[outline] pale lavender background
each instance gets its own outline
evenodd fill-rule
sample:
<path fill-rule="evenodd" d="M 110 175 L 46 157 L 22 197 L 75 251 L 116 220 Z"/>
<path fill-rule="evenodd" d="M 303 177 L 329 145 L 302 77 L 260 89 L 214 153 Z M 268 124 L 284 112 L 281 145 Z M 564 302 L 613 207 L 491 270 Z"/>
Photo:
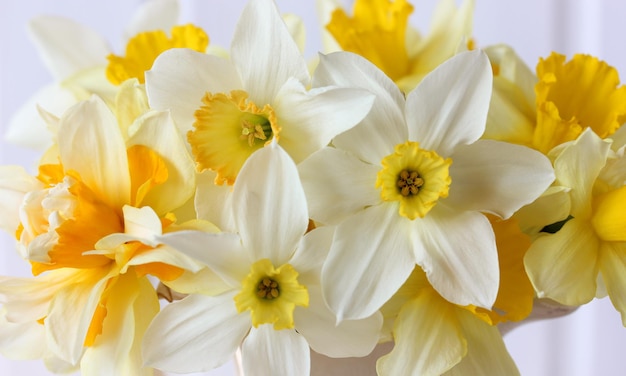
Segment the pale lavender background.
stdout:
<path fill-rule="evenodd" d="M 569 55 L 578 52 L 590 53 L 606 60 L 626 76 L 626 45 L 623 41 L 623 16 L 626 12 L 626 3 L 618 0 L 528 0 L 522 1 L 476 0 L 474 35 L 479 46 L 505 42 L 515 47 L 526 62 L 533 68 L 539 56 L 547 56 L 553 49 Z M 622 327 L 620 319 L 608 299 L 593 302 L 567 317 L 544 322 L 531 323 L 515 330 L 506 336 L 507 345 L 524 376 L 554 376 L 623 375 L 626 346 L 626 329 Z M 30 0 L 22 1 L 0 0 L 0 135 L 4 134 L 8 120 L 17 107 L 43 85 L 51 82 L 51 77 L 42 64 L 27 36 L 25 26 L 29 19 L 40 14 L 52 14 L 63 15 L 87 24 L 107 38 L 118 53 L 122 51 L 121 38 L 123 27 L 129 21 L 132 11 L 141 0 L 86 1 L 82 0 Z M 228 46 L 236 20 L 245 2 L 241 0 L 183 0 L 183 21 L 191 21 L 203 26 L 210 36 L 213 44 Z M 320 38 L 316 31 L 314 0 L 283 0 L 278 2 L 282 11 L 295 13 L 304 17 L 309 33 L 307 40 L 307 56 L 312 57 L 320 47 Z M 13 238 L 0 232 L 0 275 L 28 275 L 28 267 L 13 253 Z M 32 169 L 38 154 L 9 145 L 0 139 L 0 164 L 20 164 Z M 25 362 L 11 361 L 0 357 L 0 375 L 48 375 L 39 361 Z M 416 9 L 412 22 L 426 32 L 430 14 L 436 0 L 413 0 Z M 229 364 L 209 375 L 234 375 L 234 368 Z"/>

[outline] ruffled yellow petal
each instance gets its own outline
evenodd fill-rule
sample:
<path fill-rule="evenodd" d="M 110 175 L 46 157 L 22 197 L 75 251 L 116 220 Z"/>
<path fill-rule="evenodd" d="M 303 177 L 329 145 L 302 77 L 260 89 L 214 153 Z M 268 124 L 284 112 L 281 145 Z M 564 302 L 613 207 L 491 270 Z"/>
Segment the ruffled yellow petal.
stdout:
<path fill-rule="evenodd" d="M 130 39 L 126 47 L 126 56 L 119 56 L 111 54 L 107 57 L 109 61 L 106 71 L 106 76 L 113 84 L 118 85 L 130 78 L 135 78 L 141 83 L 145 83 L 144 72 L 151 69 L 153 63 L 158 56 L 163 52 L 172 48 L 189 48 L 201 52 L 205 52 L 209 42 L 208 35 L 200 28 L 190 24 L 182 26 L 174 26 L 171 31 L 172 35 L 170 39 L 163 30 L 159 30 L 141 33 Z"/>
<path fill-rule="evenodd" d="M 298 272 L 289 264 L 285 264 L 276 269 L 269 259 L 262 259 L 252 265 L 250 274 L 243 280 L 241 292 L 234 297 L 238 312 L 251 311 L 252 323 L 254 327 L 264 324 L 273 324 L 275 330 L 294 328 L 293 311 L 296 305 L 306 307 L 310 303 L 307 288 L 297 282 Z"/>
<path fill-rule="evenodd" d="M 540 60 L 536 70 L 539 81 L 535 88 L 538 112 L 537 127 L 533 142 L 537 149 L 546 152 L 558 144 L 575 139 L 585 128 L 589 127 L 602 138 L 612 135 L 626 119 L 626 87 L 619 86 L 619 76 L 614 68 L 592 56 L 579 54 L 575 55 L 572 60 L 565 62 L 565 56 L 553 52 L 550 57 Z"/>
<path fill-rule="evenodd" d="M 248 94 L 243 91 L 233 91 L 229 94 L 213 94 L 207 93 L 202 100 L 204 104 L 195 114 L 194 130 L 188 133 L 188 138 L 199 172 L 208 169 L 217 172 L 215 184 L 233 184 L 239 171 L 249 156 L 255 151 L 271 141 L 272 137 L 278 137 L 279 129 L 273 109 L 268 105 L 258 109 L 256 104 L 248 100 Z"/>
<path fill-rule="evenodd" d="M 75 199 L 77 203 L 73 213 L 73 217 L 66 220 L 56 229 L 58 240 L 48 253 L 50 263 L 31 262 L 33 275 L 37 275 L 44 271 L 64 267 L 83 268 L 93 268 L 105 265 L 112 261 L 108 257 L 101 255 L 83 255 L 84 252 L 95 249 L 95 244 L 104 236 L 114 233 L 124 232 L 124 227 L 121 210 L 115 210 L 98 198 L 96 194 L 73 174 L 76 180 L 74 184 L 69 188 L 69 192 Z"/>
<path fill-rule="evenodd" d="M 343 50 L 356 53 L 366 58 L 376 65 L 392 79 L 397 80 L 409 73 L 409 59 L 406 47 L 406 34 L 409 16 L 413 10 L 413 6 L 404 0 L 357 0 L 354 5 L 354 17 L 350 17 L 341 9 L 334 10 L 327 28 Z"/>
<path fill-rule="evenodd" d="M 382 168 L 377 175 L 376 187 L 381 189 L 381 197 L 383 201 L 400 201 L 399 214 L 412 220 L 418 217 L 423 218 L 435 205 L 439 198 L 447 197 L 451 180 L 449 170 L 452 160 L 443 158 L 433 151 L 424 150 L 419 147 L 419 143 L 408 141 L 403 144 L 396 145 L 394 153 L 387 156 L 381 161 Z"/>

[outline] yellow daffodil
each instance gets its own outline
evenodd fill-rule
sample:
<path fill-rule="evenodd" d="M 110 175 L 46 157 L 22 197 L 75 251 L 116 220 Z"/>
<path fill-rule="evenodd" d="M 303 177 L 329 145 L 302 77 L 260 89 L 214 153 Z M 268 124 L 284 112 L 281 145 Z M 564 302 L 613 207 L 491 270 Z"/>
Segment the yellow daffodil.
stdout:
<path fill-rule="evenodd" d="M 309 218 L 306 201 L 295 164 L 285 151 L 274 141 L 267 147 L 259 149 L 246 160 L 233 187 L 231 212 L 236 227 L 233 232 L 211 233 L 196 231 L 181 231 L 164 234 L 159 240 L 202 262 L 217 273 L 230 287 L 220 295 L 193 294 L 164 308 L 154 320 L 144 338 L 144 358 L 147 364 L 171 372 L 193 372 L 209 370 L 227 362 L 240 345 L 244 372 L 251 375 L 261 368 L 269 374 L 307 375 L 310 369 L 310 348 L 319 353 L 334 357 L 365 356 L 375 347 L 383 317 L 378 313 L 362 320 L 347 321 L 337 325 L 336 318 L 323 302 L 320 284 L 320 270 L 333 236 L 333 227 L 318 228 L 307 232 Z"/>
<path fill-rule="evenodd" d="M 606 291 L 617 310 L 622 314 L 622 321 L 626 323 L 626 302 L 624 298 L 624 256 L 626 235 L 623 205 L 624 201 L 624 167 L 625 160 L 621 151 L 616 155 L 610 150 L 611 140 L 603 140 L 589 128 L 585 130 L 574 142 L 567 143 L 563 148 L 554 150 L 557 155 L 554 163 L 557 179 L 555 184 L 570 188 L 571 207 L 567 217 L 562 219 L 554 230 L 542 233 L 534 242 L 525 256 L 525 266 L 538 296 L 552 299 L 562 304 L 573 306 L 584 304 Z"/>
<path fill-rule="evenodd" d="M 414 8 L 407 0 L 358 0 L 354 2 L 353 15 L 349 16 L 343 9 L 326 5 L 322 8 L 333 9 L 326 28 L 342 50 L 359 54 L 374 64 L 393 80 L 405 92 L 411 91 L 423 77 L 443 62 L 455 54 L 463 42 L 468 42 L 472 32 L 472 14 L 475 3 L 471 0 L 464 1 L 458 9 L 454 1 L 445 0 L 440 1 L 434 15 L 430 32 L 426 37 L 420 38 L 416 30 L 412 29 L 409 24 L 409 17 Z"/>

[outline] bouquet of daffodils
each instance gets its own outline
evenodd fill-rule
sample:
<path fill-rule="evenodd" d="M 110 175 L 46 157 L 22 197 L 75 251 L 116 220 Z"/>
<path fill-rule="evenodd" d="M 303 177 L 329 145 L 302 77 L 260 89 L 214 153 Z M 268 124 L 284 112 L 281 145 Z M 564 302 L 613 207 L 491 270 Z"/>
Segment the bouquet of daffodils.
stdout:
<path fill-rule="evenodd" d="M 9 129 L 9 139 L 38 146 L 42 152 L 35 175 L 18 166 L 0 166 L 0 228 L 15 236 L 18 252 L 32 270 L 32 278 L 0 277 L 0 352 L 9 358 L 42 359 L 52 372 L 81 371 L 83 375 L 151 375 L 156 370 L 181 373 L 211 370 L 237 357 L 244 375 L 309 375 L 322 355 L 328 358 L 376 357 L 371 371 L 383 375 L 514 375 L 519 373 L 503 342 L 498 324 L 525 320 L 539 301 L 573 308 L 607 295 L 626 323 L 626 127 L 626 92 L 615 69 L 590 55 L 577 55 L 570 59 L 556 53 L 540 59 L 534 74 L 508 45 L 477 46 L 471 37 L 473 1 L 441 1 L 431 33 L 421 37 L 407 22 L 414 7 L 406 0 L 356 0 L 351 11 L 330 0 L 318 0 L 326 48 L 313 63 L 302 57 L 302 25 L 292 15 L 287 23 L 272 0 L 251 0 L 241 14 L 229 49 L 209 46 L 209 37 L 199 26 L 172 24 L 179 5 L 173 0 L 150 0 L 140 8 L 124 53 L 113 53 L 97 35 L 72 21 L 51 17 L 35 18 L 30 27 L 46 60 L 61 80 L 38 105 L 25 107 Z"/>

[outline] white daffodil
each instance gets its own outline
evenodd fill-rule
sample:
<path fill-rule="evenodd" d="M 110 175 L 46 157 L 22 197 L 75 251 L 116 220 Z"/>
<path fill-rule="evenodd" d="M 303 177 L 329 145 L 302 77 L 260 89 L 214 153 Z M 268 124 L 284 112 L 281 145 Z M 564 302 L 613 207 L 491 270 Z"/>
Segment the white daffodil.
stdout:
<path fill-rule="evenodd" d="M 29 29 L 42 59 L 53 76 L 55 82 L 42 88 L 17 111 L 10 122 L 6 136 L 7 141 L 28 147 L 43 150 L 51 145 L 53 133 L 47 128 L 37 112 L 37 106 L 58 117 L 72 105 L 81 100 L 87 100 L 92 94 L 96 94 L 113 106 L 118 84 L 129 78 L 136 78 L 143 84 L 143 72 L 149 69 L 157 55 L 168 48 L 179 47 L 187 47 L 205 51 L 208 43 L 208 38 L 202 30 L 192 25 L 178 26 L 174 27 L 178 19 L 179 5 L 177 0 L 149 0 L 140 6 L 126 29 L 124 37 L 128 42 L 124 56 L 116 56 L 106 40 L 95 31 L 70 19 L 56 16 L 41 16 L 32 20 Z"/>
<path fill-rule="evenodd" d="M 170 109 L 180 130 L 187 134 L 199 171 L 209 170 L 215 174 L 215 184 L 233 184 L 242 165 L 254 151 L 275 140 L 298 162 L 327 144 L 333 137 L 357 124 L 371 107 L 373 96 L 362 89 L 325 87 L 315 87 L 309 91 L 310 78 L 305 61 L 272 0 L 254 0 L 246 6 L 237 25 L 231 46 L 230 60 L 195 52 L 187 49 L 176 49 L 164 52 L 156 61 L 152 69 L 146 73 L 146 85 L 150 106 L 162 110 Z"/>
<path fill-rule="evenodd" d="M 532 201 L 546 189 L 555 177 L 547 157 L 525 147 L 489 140 L 478 140 L 484 131 L 492 84 L 491 68 L 485 53 L 474 51 L 462 53 L 450 59 L 430 74 L 405 98 L 395 84 L 372 64 L 357 55 L 341 52 L 322 57 L 315 76 L 319 85 L 331 84 L 365 88 L 377 95 L 373 108 L 361 124 L 333 139 L 333 147 L 324 148 L 300 164 L 299 168 L 313 220 L 328 224 L 337 224 L 332 247 L 322 273 L 324 297 L 340 318 L 356 319 L 369 316 L 388 300 L 407 278 L 416 264 L 422 266 L 435 290 L 450 302 L 461 305 L 471 304 L 489 309 L 495 301 L 498 285 L 498 261 L 493 231 L 482 211 L 506 218 L 523 205 Z"/>
<path fill-rule="evenodd" d="M 140 359 L 140 339 L 151 319 L 159 310 L 157 294 L 146 274 L 166 281 L 175 279 L 187 270 L 198 272 L 203 268 L 187 257 L 157 242 L 156 238 L 174 227 L 171 211 L 187 202 L 195 190 L 193 164 L 185 145 L 167 112 L 149 112 L 139 117 L 126 138 L 115 116 L 101 99 L 94 97 L 70 108 L 59 120 L 58 158 L 55 164 L 41 165 L 36 179 L 19 172 L 11 182 L 8 174 L 15 172 L 11 166 L 0 168 L 0 204 L 20 221 L 3 221 L 3 227 L 16 234 L 22 255 L 32 266 L 34 278 L 0 277 L 0 300 L 4 310 L 0 332 L 3 336 L 18 327 L 31 327 L 34 322 L 45 330 L 45 351 L 37 352 L 48 360 L 48 364 L 57 367 L 61 364 L 79 366 L 84 375 L 109 374 L 151 374 Z M 5 341 L 1 347 L 6 348 L 11 341 Z"/>
<path fill-rule="evenodd" d="M 230 285 L 230 290 L 214 297 L 196 293 L 165 307 L 152 323 L 144 339 L 144 361 L 153 367 L 174 372 L 192 372 L 212 369 L 228 361 L 241 345 L 244 374 L 257 374 L 259 369 L 273 375 L 308 375 L 310 370 L 309 347 L 319 353 L 334 357 L 365 356 L 377 343 L 382 320 L 379 312 L 366 319 L 336 324 L 336 319 L 322 299 L 319 274 L 333 235 L 333 227 L 320 228 L 307 232 L 309 221 L 307 206 L 295 164 L 283 149 L 275 142 L 256 152 L 245 162 L 235 184 L 232 199 L 232 215 L 236 224 L 236 233 L 213 233 L 186 231 L 165 234 L 158 239 L 206 264 Z"/>
<path fill-rule="evenodd" d="M 626 217 L 624 207 L 626 196 L 626 158 L 622 147 L 615 156 L 611 149 L 611 139 L 603 140 L 588 127 L 575 141 L 565 144 L 562 148 L 552 150 L 557 154 L 554 164 L 557 185 L 568 187 L 571 206 L 567 217 L 559 223 L 562 227 L 553 233 L 543 233 L 533 242 L 524 259 L 526 269 L 539 297 L 550 298 L 562 304 L 575 306 L 587 303 L 597 296 L 604 296 L 607 292 L 616 309 L 622 314 L 622 321 L 626 326 L 626 294 L 624 277 L 626 273 Z"/>

